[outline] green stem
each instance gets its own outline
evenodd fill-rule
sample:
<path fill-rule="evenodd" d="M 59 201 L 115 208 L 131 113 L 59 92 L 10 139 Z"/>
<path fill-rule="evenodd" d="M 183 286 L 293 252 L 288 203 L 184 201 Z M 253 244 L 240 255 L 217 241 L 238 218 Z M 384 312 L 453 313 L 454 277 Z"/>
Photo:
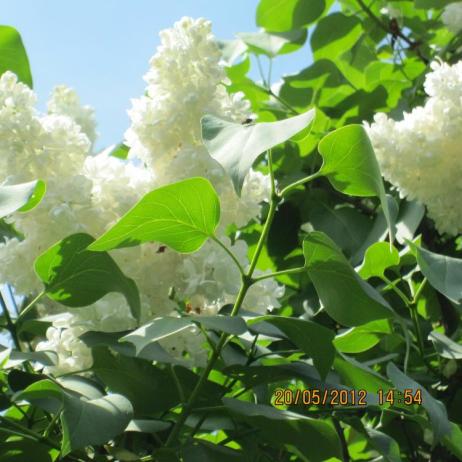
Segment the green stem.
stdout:
<path fill-rule="evenodd" d="M 336 431 L 339 437 L 340 443 L 341 441 L 342 454 L 342 458 L 343 462 L 349 462 L 350 460 L 350 456 L 348 450 L 348 445 L 345 438 L 344 432 L 339 422 L 336 417 L 332 416 L 332 421 L 334 425 Z"/>
<path fill-rule="evenodd" d="M 271 90 L 271 88 L 268 88 L 267 93 L 268 91 L 268 94 L 279 102 L 287 109 L 293 113 L 295 115 L 301 114 L 298 111 L 280 97 Z"/>
<path fill-rule="evenodd" d="M 428 60 L 422 55 L 420 48 L 420 43 L 412 40 L 408 37 L 398 28 L 395 30 L 391 30 L 389 26 L 384 23 L 378 18 L 375 15 L 369 7 L 365 4 L 363 0 L 357 0 L 358 3 L 363 11 L 383 30 L 388 34 L 391 34 L 400 38 L 409 45 L 410 49 L 414 51 L 421 60 L 426 64 L 428 64 Z"/>
<path fill-rule="evenodd" d="M 266 279 L 278 277 L 283 275 L 296 274 L 307 271 L 305 267 L 297 267 L 299 268 L 295 268 L 283 270 L 271 273 L 265 274 L 255 277 L 252 279 L 252 283 L 256 283 L 258 282 Z"/>
<path fill-rule="evenodd" d="M 183 407 L 179 417 L 169 435 L 166 442 L 165 447 L 171 447 L 175 442 L 186 420 L 191 413 L 203 387 L 207 380 L 209 375 L 220 355 L 223 348 L 230 336 L 228 333 L 222 333 L 199 379 L 191 393 L 187 402 Z M 241 286 L 230 315 L 232 317 L 237 315 L 245 298 L 248 290 L 252 284 L 252 276 L 265 243 L 275 214 L 277 205 L 281 200 L 274 192 L 271 198 L 270 206 L 263 229 L 257 244 L 256 249 L 252 257 L 248 271 L 241 276 Z M 275 189 L 271 155 L 269 151 L 268 156 L 268 161 L 272 182 L 272 187 Z"/>
<path fill-rule="evenodd" d="M 236 265 L 238 268 L 242 276 L 245 273 L 243 268 L 237 258 L 232 251 L 215 236 L 212 236 L 212 240 L 220 246 L 230 257 Z"/>
<path fill-rule="evenodd" d="M 263 70 L 262 65 L 260 59 L 258 55 L 255 55 L 256 57 L 257 64 L 264 88 L 269 89 L 268 84 L 265 79 Z"/>
<path fill-rule="evenodd" d="M 287 186 L 279 192 L 279 197 L 282 197 L 294 189 L 317 178 L 322 176 L 322 175 L 319 170 L 318 172 L 303 178 Z"/>
<path fill-rule="evenodd" d="M 45 438 L 48 438 L 50 435 L 55 425 L 59 419 L 62 411 L 62 409 L 60 409 L 53 417 L 51 421 L 49 423 L 43 434 L 44 439 Z"/>
<path fill-rule="evenodd" d="M 178 392 L 178 394 L 182 403 L 185 401 L 185 395 L 181 384 L 175 371 L 174 367 L 175 366 L 171 364 L 170 366 L 170 370 L 176 387 Z"/>
<path fill-rule="evenodd" d="M 249 269 L 245 277 L 250 280 L 247 281 L 250 285 L 252 276 L 265 243 L 276 211 L 277 205 L 280 200 L 277 196 L 273 195 L 271 200 L 269 209 L 267 217 L 255 251 L 252 258 Z"/>
<path fill-rule="evenodd" d="M 175 441 L 181 430 L 185 421 L 192 411 L 202 389 L 207 380 L 209 375 L 215 364 L 228 337 L 228 334 L 223 333 L 220 337 L 219 341 L 198 381 L 191 394 L 187 403 L 183 406 L 182 411 L 179 417 L 167 439 L 165 446 L 170 447 Z M 230 316 L 235 316 L 239 310 L 250 284 L 244 277 L 243 279 L 240 290 L 232 311 Z"/>
<path fill-rule="evenodd" d="M 407 307 L 409 307 L 409 306 L 412 302 L 407 296 L 404 292 L 403 292 L 397 287 L 395 282 L 393 282 L 385 276 L 382 276 L 382 280 L 387 283 L 390 288 L 399 296 Z"/>
<path fill-rule="evenodd" d="M 268 161 L 268 165 L 270 177 L 270 179 L 271 193 L 272 197 L 276 195 L 276 184 L 275 180 L 273 164 L 272 151 L 270 148 L 267 152 Z"/>
<path fill-rule="evenodd" d="M 18 324 L 35 305 L 45 294 L 45 291 L 42 291 L 20 312 L 16 322 Z"/>
<path fill-rule="evenodd" d="M 6 430 L 10 427 L 23 435 L 33 439 L 37 442 L 42 442 L 54 448 L 59 449 L 60 447 L 59 443 L 46 436 L 43 436 L 21 425 L 14 421 L 7 419 L 0 415 L 0 422 L 7 426 Z"/>
<path fill-rule="evenodd" d="M 412 304 L 417 304 L 419 298 L 422 292 L 425 287 L 427 282 L 427 278 L 425 277 L 422 281 L 419 287 L 413 296 Z M 411 285 L 411 289 L 412 291 L 412 287 Z"/>

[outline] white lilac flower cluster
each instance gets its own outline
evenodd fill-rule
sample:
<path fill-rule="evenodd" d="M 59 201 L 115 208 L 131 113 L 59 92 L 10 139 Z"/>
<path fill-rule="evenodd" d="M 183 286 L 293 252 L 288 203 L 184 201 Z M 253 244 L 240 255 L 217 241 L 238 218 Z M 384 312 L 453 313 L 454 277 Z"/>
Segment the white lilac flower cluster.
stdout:
<path fill-rule="evenodd" d="M 224 86 L 225 76 L 218 47 L 211 32 L 210 21 L 183 18 L 171 29 L 161 32 L 161 43 L 145 78 L 148 84 L 145 95 L 135 100 L 130 111 L 131 125 L 126 134 L 130 163 L 108 156 L 109 150 L 94 156 L 91 152 L 96 133 L 93 112 L 89 107 L 82 107 L 74 91 L 60 86 L 54 91 L 46 115 L 35 111 L 35 95 L 26 86 L 18 82 L 13 74 L 7 73 L 0 78 L 0 135 L 4 141 L 0 147 L 0 166 L 4 181 L 11 184 L 39 178 L 47 182 L 47 194 L 37 208 L 26 214 L 15 213 L 10 219 L 25 239 L 12 239 L 0 246 L 0 282 L 11 283 L 19 293 L 28 294 L 40 289 L 40 284 L 32 269 L 34 259 L 56 241 L 76 232 L 86 232 L 96 237 L 113 224 L 150 189 L 191 176 L 205 176 L 212 182 L 220 197 L 222 212 L 219 236 L 235 252 L 242 266 L 248 266 L 247 244 L 238 238 L 232 246 L 224 231 L 229 224 L 242 226 L 259 216 L 261 202 L 269 198 L 269 177 L 251 170 L 245 181 L 241 199 L 236 195 L 230 179 L 219 164 L 211 158 L 201 142 L 200 119 L 207 112 L 234 121 L 245 120 L 249 115 L 249 106 L 242 98 L 228 95 Z M 178 300 L 185 301 L 190 315 L 213 314 L 222 306 L 233 301 L 239 289 L 240 277 L 225 251 L 210 241 L 194 255 L 180 255 L 156 243 L 111 251 L 112 255 L 126 275 L 134 279 L 140 291 L 143 323 L 161 315 L 174 314 L 176 305 L 169 295 L 173 286 Z M 86 369 L 92 365 L 91 352 L 78 337 L 89 330 L 110 332 L 121 331 L 137 327 L 121 294 L 109 294 L 91 306 L 56 314 L 57 307 L 46 301 L 40 311 L 54 321 L 47 333 L 47 340 L 37 344 L 37 350 L 52 350 L 58 352 L 59 364 L 50 371 L 57 373 Z M 264 313 L 277 306 L 284 290 L 274 280 L 266 279 L 250 289 L 244 308 Z M 164 347 L 173 355 L 180 356 L 187 352 L 195 364 L 205 361 L 204 337 L 193 327 L 190 332 L 164 341 Z"/>
<path fill-rule="evenodd" d="M 443 22 L 450 31 L 456 34 L 462 31 L 462 2 L 457 2 L 455 3 L 451 3 L 446 6 L 441 17 Z"/>
<path fill-rule="evenodd" d="M 402 197 L 421 202 L 425 205 L 439 232 L 455 235 L 462 231 L 462 211 L 459 200 L 462 196 L 462 60 L 453 65 L 437 62 L 432 63 L 432 71 L 427 74 L 425 82 L 425 90 L 429 97 L 424 105 L 404 114 L 403 119 L 399 121 L 392 120 L 384 114 L 376 114 L 373 124 L 366 126 L 374 148 L 384 177 L 398 189 Z"/>

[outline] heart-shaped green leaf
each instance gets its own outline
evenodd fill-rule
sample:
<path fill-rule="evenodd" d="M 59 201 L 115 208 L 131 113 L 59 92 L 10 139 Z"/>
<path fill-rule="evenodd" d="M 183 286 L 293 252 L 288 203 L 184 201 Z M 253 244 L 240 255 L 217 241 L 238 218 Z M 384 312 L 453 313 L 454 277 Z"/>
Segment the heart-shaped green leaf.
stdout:
<path fill-rule="evenodd" d="M 70 393 L 51 380 L 42 380 L 31 385 L 17 395 L 15 399 L 24 399 L 39 405 L 49 399 L 58 401 L 59 405 L 62 409 L 61 420 L 63 432 L 61 451 L 63 457 L 72 451 L 93 444 L 101 444 L 123 432 L 133 416 L 133 408 L 129 401 L 122 395 L 113 394 L 96 399 L 88 400 Z"/>
<path fill-rule="evenodd" d="M 345 194 L 362 197 L 376 196 L 380 198 L 381 203 L 388 225 L 390 236 L 393 241 L 394 228 L 379 167 L 371 142 L 363 126 L 359 125 L 348 125 L 332 132 L 325 136 L 318 145 L 318 149 L 323 159 L 323 164 L 319 173 L 327 177 L 334 188 Z"/>
<path fill-rule="evenodd" d="M 146 242 L 156 241 L 164 244 L 181 253 L 190 253 L 198 250 L 208 238 L 213 236 L 220 219 L 220 205 L 218 197 L 211 183 L 204 178 L 197 177 L 174 183 L 157 189 L 147 194 L 110 229 L 92 244 L 88 250 L 101 251 L 117 248 L 133 246 Z"/>
<path fill-rule="evenodd" d="M 26 212 L 32 209 L 40 203 L 46 191 L 46 186 L 44 182 L 40 180 L 14 185 L 0 186 L 0 218 L 8 215 L 16 211 Z"/>
<path fill-rule="evenodd" d="M 35 260 L 35 271 L 45 285 L 46 294 L 52 299 L 66 306 L 73 307 L 80 307 L 92 304 L 110 292 L 119 292 L 124 295 L 131 309 L 133 316 L 138 320 L 140 308 L 139 294 L 135 282 L 124 275 L 115 262 L 107 253 L 92 252 L 86 249 L 94 240 L 91 236 L 83 233 L 79 233 L 70 236 L 56 243 Z"/>
<path fill-rule="evenodd" d="M 207 115 L 202 118 L 202 137 L 205 145 L 212 157 L 220 163 L 232 178 L 236 192 L 240 195 L 244 179 L 255 160 L 264 152 L 273 147 L 286 141 L 309 125 L 314 117 L 314 109 L 294 117 L 276 122 L 269 122 L 245 125 L 229 122 L 211 115 Z"/>
<path fill-rule="evenodd" d="M 0 28 L 0 75 L 9 70 L 17 75 L 18 79 L 32 88 L 32 77 L 30 69 L 28 57 L 20 35 L 16 29 L 10 26 L 1 25 Z"/>
<path fill-rule="evenodd" d="M 309 277 L 313 283 L 327 313 L 336 321 L 347 326 L 357 326 L 378 319 L 391 317 L 393 313 L 385 299 L 372 287 L 360 278 L 335 244 L 328 236 L 320 232 L 312 232 L 305 239 L 303 243 L 303 250 L 305 257 L 305 263 Z"/>
<path fill-rule="evenodd" d="M 269 31 L 276 32 L 282 32 L 292 30 L 309 24 L 316 20 L 323 13 L 325 6 L 324 0 L 311 0 L 307 2 L 303 0 L 261 0 L 258 5 L 256 15 L 257 25 L 264 28 Z"/>
<path fill-rule="evenodd" d="M 335 350 L 332 343 L 335 335 L 333 331 L 317 323 L 306 320 L 294 318 L 278 316 L 262 316 L 247 321 L 252 325 L 264 321 L 269 323 L 275 326 L 279 329 L 298 347 L 314 360 L 313 362 L 323 380 L 329 371 L 334 360 Z"/>
<path fill-rule="evenodd" d="M 397 249 L 386 242 L 377 242 L 368 248 L 365 254 L 363 263 L 358 271 L 359 275 L 364 279 L 368 279 L 372 277 L 383 277 L 386 269 L 390 267 L 398 265 L 400 261 L 400 257 Z"/>
<path fill-rule="evenodd" d="M 323 18 L 318 22 L 314 31 L 311 37 L 311 48 L 316 59 L 324 58 L 332 60 L 341 55 L 352 48 L 363 33 L 360 20 L 354 15 L 346 15 L 340 12 L 335 12 Z"/>

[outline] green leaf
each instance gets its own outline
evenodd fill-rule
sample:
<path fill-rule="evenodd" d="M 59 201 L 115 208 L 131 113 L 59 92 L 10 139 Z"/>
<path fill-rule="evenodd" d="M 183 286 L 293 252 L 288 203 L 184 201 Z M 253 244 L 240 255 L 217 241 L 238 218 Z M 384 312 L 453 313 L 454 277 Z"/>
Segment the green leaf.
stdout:
<path fill-rule="evenodd" d="M 54 458 L 49 451 L 51 451 L 49 447 L 28 439 L 23 439 L 18 438 L 8 441 L 1 441 L 0 448 L 0 460 L 7 462 L 26 462 L 30 461 L 37 462 L 53 462 Z"/>
<path fill-rule="evenodd" d="M 398 251 L 394 246 L 390 246 L 390 244 L 385 242 L 377 242 L 367 249 L 363 263 L 359 269 L 358 272 L 361 277 L 366 280 L 372 277 L 377 277 L 382 278 L 386 269 L 390 267 L 398 265 L 400 261 L 400 257 Z"/>
<path fill-rule="evenodd" d="M 197 177 L 184 180 L 159 188 L 147 194 L 110 229 L 92 244 L 88 250 L 101 251 L 117 248 L 133 246 L 146 242 L 158 241 L 181 253 L 190 253 L 198 250 L 208 238 L 213 236 L 220 217 L 220 205 L 218 197 L 211 183 L 204 178 Z"/>
<path fill-rule="evenodd" d="M 378 395 L 377 397 L 378 390 L 388 390 L 390 386 L 389 382 L 376 372 L 370 368 L 353 359 L 353 358 L 344 355 L 335 357 L 334 368 L 341 378 L 341 383 L 346 385 L 356 390 L 364 390 L 368 393 L 366 401 L 368 405 L 373 406 L 379 405 Z"/>
<path fill-rule="evenodd" d="M 309 215 L 309 223 L 313 226 L 315 230 L 324 232 L 336 243 L 347 256 L 353 255 L 363 244 L 372 225 L 371 221 L 363 214 L 359 210 L 349 206 L 341 206 L 334 208 L 315 197 L 308 205 Z M 308 228 L 302 227 L 302 231 Z"/>
<path fill-rule="evenodd" d="M 336 336 L 334 340 L 334 345 L 337 350 L 346 353 L 360 353 L 369 350 L 379 343 L 382 336 L 391 333 L 389 322 L 385 320 L 378 320 L 359 326 L 350 329 Z"/>
<path fill-rule="evenodd" d="M 44 182 L 40 180 L 14 185 L 4 186 L 0 186 L 0 218 L 4 217 L 16 211 L 25 212 L 31 210 L 40 203 L 46 191 L 46 186 Z"/>
<path fill-rule="evenodd" d="M 136 357 L 152 361 L 174 364 L 179 364 L 186 365 L 187 361 L 175 358 L 168 353 L 157 343 L 152 343 L 141 351 L 137 353 L 134 345 L 127 342 L 123 342 L 119 343 L 120 338 L 124 336 L 128 331 L 110 333 L 90 331 L 78 337 L 90 348 L 101 346 L 109 347 L 113 350 L 125 356 Z"/>
<path fill-rule="evenodd" d="M 185 330 L 191 327 L 191 322 L 189 318 L 183 317 L 179 318 L 171 317 L 160 317 L 128 334 L 120 339 L 121 342 L 130 342 L 135 346 L 137 354 L 150 344 L 169 337 Z"/>
<path fill-rule="evenodd" d="M 427 9 L 434 8 L 441 9 L 448 5 L 449 4 L 455 1 L 456 0 L 416 0 L 415 3 L 415 7 L 421 9 Z"/>
<path fill-rule="evenodd" d="M 306 457 L 312 462 L 323 462 L 332 457 L 341 457 L 340 441 L 332 425 L 326 421 L 310 418 L 293 412 L 276 409 L 270 406 L 252 403 L 224 397 L 223 402 L 229 410 L 251 425 L 252 428 L 256 428 L 261 431 L 255 436 L 262 439 L 269 444 L 280 448 L 281 445 L 293 445 Z"/>
<path fill-rule="evenodd" d="M 376 196 L 380 198 L 381 204 L 388 223 L 390 235 L 393 241 L 394 227 L 389 209 L 378 163 L 369 138 L 363 126 L 359 125 L 348 125 L 326 135 L 320 142 L 318 148 L 324 162 L 319 173 L 327 177 L 334 188 L 345 194 L 362 197 Z"/>
<path fill-rule="evenodd" d="M 133 405 L 137 419 L 140 415 L 144 417 L 166 411 L 177 405 L 181 400 L 175 378 L 168 369 L 158 367 L 153 365 L 151 361 L 114 354 L 105 348 L 99 347 L 93 349 L 94 364 L 92 369 L 96 375 L 112 392 L 121 394 L 127 397 Z M 203 387 L 198 399 L 199 406 L 219 404 L 219 399 L 225 389 L 214 382 L 207 381 Z M 198 376 L 191 371 L 181 366 L 175 366 L 176 376 L 187 399 L 198 380 Z"/>
<path fill-rule="evenodd" d="M 313 358 L 313 362 L 322 379 L 326 377 L 331 367 L 334 360 L 335 352 L 332 342 L 334 338 L 334 332 L 327 328 L 317 323 L 301 319 L 278 316 L 262 316 L 253 319 L 248 323 L 252 325 L 264 321 L 269 323 L 275 326 L 279 329 L 299 348 L 306 353 L 309 357 Z"/>
<path fill-rule="evenodd" d="M 130 422 L 127 427 L 125 431 L 130 432 L 153 433 L 155 433 L 166 430 L 172 426 L 172 423 L 160 420 L 145 420 L 135 419 Z"/>
<path fill-rule="evenodd" d="M 448 448 L 459 460 L 462 460 L 462 431 L 459 426 L 451 422 L 450 423 L 450 433 L 442 437 L 442 444 Z"/>
<path fill-rule="evenodd" d="M 375 429 L 366 427 L 365 430 L 367 433 L 369 440 L 371 444 L 384 458 L 383 460 L 387 462 L 401 462 L 402 460 L 400 456 L 400 448 L 397 442 L 392 438 L 386 434 Z"/>
<path fill-rule="evenodd" d="M 275 33 L 267 33 L 262 31 L 255 33 L 240 33 L 236 35 L 246 44 L 248 49 L 255 54 L 263 54 L 271 58 L 284 54 L 293 52 L 299 49 L 305 43 L 308 31 L 304 30 L 295 30 L 287 32 Z"/>
<path fill-rule="evenodd" d="M 433 342 L 435 349 L 438 353 L 441 356 L 448 359 L 462 359 L 462 345 L 455 342 L 446 336 L 436 331 L 432 331 L 427 338 Z"/>
<path fill-rule="evenodd" d="M 421 271 L 435 289 L 457 304 L 462 300 L 462 260 L 447 256 L 434 253 L 420 247 L 409 241 L 406 241 L 416 255 L 417 261 Z"/>
<path fill-rule="evenodd" d="M 303 250 L 305 257 L 305 264 L 309 276 L 327 313 L 335 320 L 341 324 L 348 326 L 355 326 L 367 323 L 373 320 L 392 317 L 393 313 L 385 299 L 374 289 L 359 277 L 333 241 L 322 232 L 312 232 L 305 239 L 303 243 Z"/>
<path fill-rule="evenodd" d="M 360 21 L 354 16 L 347 16 L 340 12 L 335 12 L 321 19 L 318 23 L 311 37 L 311 45 L 315 59 L 325 58 L 332 60 L 349 50 L 353 47 L 363 33 Z"/>
<path fill-rule="evenodd" d="M 202 135 L 204 143 L 212 157 L 218 161 L 229 174 L 233 181 L 236 190 L 239 195 L 244 179 L 255 160 L 264 152 L 273 147 L 286 141 L 309 125 L 314 117 L 314 109 L 303 114 L 287 119 L 275 122 L 271 122 L 243 125 L 229 122 L 211 115 L 207 115 L 202 118 Z"/>
<path fill-rule="evenodd" d="M 399 243 L 403 245 L 405 244 L 406 239 L 411 240 L 413 239 L 416 231 L 425 214 L 425 207 L 421 204 L 415 201 L 411 202 L 406 200 L 401 203 L 399 213 L 396 222 L 396 238 Z"/>
<path fill-rule="evenodd" d="M 20 35 L 15 28 L 3 25 L 0 28 L 0 75 L 9 70 L 17 75 L 18 79 L 32 88 L 32 77 L 30 69 L 28 57 Z"/>
<path fill-rule="evenodd" d="M 129 151 L 130 148 L 123 143 L 119 143 L 119 144 L 111 146 L 109 149 L 109 156 L 116 157 L 123 160 L 127 159 Z"/>
<path fill-rule="evenodd" d="M 404 389 L 412 389 L 414 394 L 418 390 L 420 390 L 422 395 L 422 405 L 429 415 L 435 437 L 437 441 L 451 432 L 450 423 L 448 420 L 446 409 L 442 403 L 431 396 L 427 390 L 418 383 L 400 371 L 391 361 L 387 366 L 387 374 L 397 389 L 404 392 Z"/>
<path fill-rule="evenodd" d="M 217 444 L 213 444 L 203 440 L 195 439 L 194 442 L 183 448 L 183 462 L 217 462 L 218 460 L 221 462 L 250 462 L 250 460 L 245 453 L 245 452 L 232 449 L 226 446 L 222 446 Z"/>
<path fill-rule="evenodd" d="M 313 22 L 321 16 L 325 8 L 325 4 L 324 0 L 310 0 L 309 2 L 302 0 L 261 0 L 257 7 L 256 18 L 257 25 L 273 32 L 282 32 L 296 29 L 309 24 Z"/>
<path fill-rule="evenodd" d="M 165 371 L 155 367 L 147 361 L 114 354 L 102 347 L 92 349 L 94 362 L 92 369 L 96 375 L 108 388 L 112 392 L 121 394 L 127 397 L 134 407 L 135 415 L 147 416 L 167 410 L 178 402 L 179 398 L 175 384 Z"/>
<path fill-rule="evenodd" d="M 5 351 L 9 351 L 8 367 L 13 366 L 11 365 L 17 363 L 19 364 L 25 361 L 35 361 L 43 365 L 48 366 L 52 366 L 57 364 L 58 360 L 57 354 L 53 351 L 46 351 L 24 352 L 13 350 L 4 349 L 4 347 L 0 345 L 0 353 L 3 353 Z M 1 366 L 1 360 L 0 362 L 0 368 Z"/>
<path fill-rule="evenodd" d="M 120 339 L 121 342 L 129 342 L 135 345 L 137 354 L 143 351 L 148 345 L 176 334 L 189 328 L 195 323 L 200 324 L 206 328 L 228 333 L 232 335 L 240 335 L 247 331 L 246 325 L 243 319 L 239 317 L 235 317 L 216 315 L 218 316 L 196 316 L 174 317 L 160 317 L 128 334 Z"/>
<path fill-rule="evenodd" d="M 90 235 L 79 233 L 67 237 L 51 247 L 35 260 L 35 271 L 45 285 L 46 294 L 52 299 L 70 307 L 80 307 L 92 304 L 110 292 L 119 292 L 124 295 L 131 309 L 133 316 L 138 320 L 140 309 L 140 303 L 139 294 L 135 282 L 124 275 L 112 258 L 106 253 L 92 252 L 86 249 L 94 240 Z"/>
<path fill-rule="evenodd" d="M 18 395 L 16 399 L 24 399 L 32 402 L 51 398 L 59 401 L 63 410 L 60 417 L 63 429 L 63 435 L 61 451 L 63 457 L 75 449 L 83 448 L 88 445 L 97 445 L 105 442 L 123 432 L 132 418 L 133 410 L 131 404 L 125 397 L 115 394 L 92 400 L 88 400 L 72 395 L 51 380 L 42 380 L 31 385 Z"/>

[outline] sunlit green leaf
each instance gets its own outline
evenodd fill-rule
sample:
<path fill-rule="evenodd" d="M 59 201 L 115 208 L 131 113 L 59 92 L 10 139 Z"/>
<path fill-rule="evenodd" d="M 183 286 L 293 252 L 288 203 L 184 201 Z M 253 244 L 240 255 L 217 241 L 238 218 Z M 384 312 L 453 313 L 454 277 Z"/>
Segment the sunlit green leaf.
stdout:
<path fill-rule="evenodd" d="M 29 61 L 20 35 L 17 30 L 10 26 L 1 25 L 0 28 L 0 75 L 7 71 L 15 73 L 20 81 L 32 88 L 32 77 L 29 65 Z"/>
<path fill-rule="evenodd" d="M 311 37 L 311 46 L 313 50 L 313 54 L 316 59 L 325 58 L 332 60 L 351 48 L 356 43 L 363 33 L 361 26 L 361 22 L 354 16 L 348 16 L 340 12 L 335 12 L 323 18 L 318 22 L 314 31 Z"/>
<path fill-rule="evenodd" d="M 388 320 L 378 320 L 359 326 L 350 329 L 336 336 L 334 340 L 335 348 L 339 351 L 346 353 L 360 353 L 369 350 L 379 343 L 380 339 L 386 334 L 392 333 L 391 331 Z"/>
<path fill-rule="evenodd" d="M 0 218 L 8 215 L 16 211 L 25 212 L 30 210 L 39 204 L 46 192 L 46 184 L 42 181 L 39 180 L 21 184 L 4 186 L 0 186 Z"/>
<path fill-rule="evenodd" d="M 382 278 L 386 269 L 399 264 L 400 259 L 398 251 L 394 246 L 390 246 L 390 244 L 385 242 L 377 242 L 367 249 L 363 263 L 358 271 L 359 275 L 364 279 L 368 279 L 375 276 L 376 277 Z"/>
<path fill-rule="evenodd" d="M 319 173 L 328 178 L 333 187 L 344 194 L 363 197 L 378 196 L 388 224 L 390 234 L 393 238 L 394 228 L 391 217 L 378 163 L 372 145 L 366 132 L 362 125 L 348 125 L 326 135 L 319 144 L 318 148 L 324 162 Z"/>
<path fill-rule="evenodd" d="M 302 0 L 261 0 L 257 8 L 256 17 L 257 25 L 263 27 L 267 30 L 274 32 L 282 32 L 292 30 L 311 23 L 314 21 L 323 13 L 325 6 L 324 0 L 310 0 L 309 2 Z"/>
<path fill-rule="evenodd" d="M 209 237 L 213 236 L 220 217 L 220 206 L 218 197 L 214 189 L 208 180 L 198 177 L 177 182 L 157 189 L 147 194 L 110 229 L 92 244 L 88 250 L 101 251 L 117 248 L 133 246 L 146 242 L 156 241 L 164 244 L 179 252 L 186 253 L 197 251 Z"/>

